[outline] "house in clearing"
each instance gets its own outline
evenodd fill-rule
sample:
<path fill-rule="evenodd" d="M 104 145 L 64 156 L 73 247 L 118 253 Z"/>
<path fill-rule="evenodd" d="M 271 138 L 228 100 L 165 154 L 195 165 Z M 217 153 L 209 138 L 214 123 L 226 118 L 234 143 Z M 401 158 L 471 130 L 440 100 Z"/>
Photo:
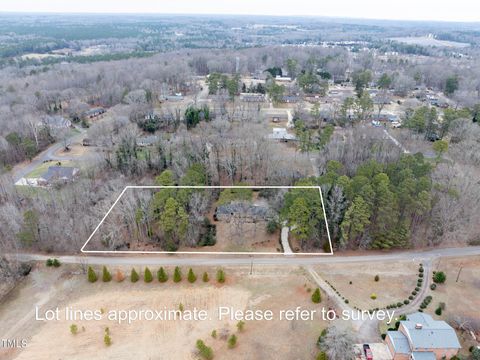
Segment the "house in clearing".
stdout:
<path fill-rule="evenodd" d="M 288 120 L 288 113 L 286 110 L 282 109 L 264 109 L 263 112 L 264 116 L 267 121 L 275 123 L 282 122 L 287 122 Z"/>
<path fill-rule="evenodd" d="M 273 128 L 273 132 L 266 137 L 270 140 L 277 140 L 287 142 L 292 141 L 296 141 L 297 139 L 295 135 L 293 134 L 288 133 L 287 129 L 285 128 Z"/>
<path fill-rule="evenodd" d="M 105 115 L 106 111 L 104 108 L 100 107 L 96 107 L 89 110 L 84 113 L 84 118 L 89 119 L 95 119 L 100 118 L 104 113 Z"/>
<path fill-rule="evenodd" d="M 453 328 L 444 321 L 437 321 L 427 314 L 418 312 L 407 316 L 407 320 L 401 321 L 399 326 L 398 331 L 388 331 L 385 341 L 393 357 L 393 360 L 431 360 L 450 359 L 457 354 L 461 346 Z"/>
<path fill-rule="evenodd" d="M 242 93 L 240 94 L 240 98 L 243 102 L 252 103 L 261 103 L 265 102 L 265 95 L 258 93 Z"/>
<path fill-rule="evenodd" d="M 54 166 L 50 166 L 46 172 L 40 176 L 37 180 L 37 186 L 50 186 L 56 184 L 72 182 L 78 174 L 79 170 L 78 168 L 70 167 Z"/>
<path fill-rule="evenodd" d="M 214 216 L 214 220 L 219 221 L 225 221 L 229 222 L 233 219 L 241 219 L 247 222 L 251 222 L 253 223 L 261 221 L 268 221 L 274 218 L 274 213 L 268 206 L 259 204 L 252 203 L 244 201 L 236 201 L 230 203 L 219 205 L 215 210 Z"/>

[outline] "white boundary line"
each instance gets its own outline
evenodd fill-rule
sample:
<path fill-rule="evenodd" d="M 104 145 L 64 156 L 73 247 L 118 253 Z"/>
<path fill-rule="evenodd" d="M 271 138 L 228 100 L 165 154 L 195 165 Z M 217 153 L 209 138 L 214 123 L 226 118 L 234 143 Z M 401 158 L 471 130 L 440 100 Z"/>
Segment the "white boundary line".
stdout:
<path fill-rule="evenodd" d="M 308 256 L 328 256 L 333 255 L 333 249 L 326 213 L 321 186 L 147 186 L 138 186 L 132 185 L 130 186 L 126 186 L 89 237 L 82 247 L 80 251 L 87 254 L 169 254 L 222 255 L 277 255 L 293 256 L 297 255 Z M 273 252 L 235 252 L 191 251 L 134 251 L 85 250 L 85 248 L 116 205 L 127 190 L 132 189 L 180 189 L 184 188 L 189 189 L 234 189 L 238 188 L 261 189 L 318 189 L 320 194 L 321 201 L 330 249 L 330 253 L 297 253 L 289 254 Z"/>

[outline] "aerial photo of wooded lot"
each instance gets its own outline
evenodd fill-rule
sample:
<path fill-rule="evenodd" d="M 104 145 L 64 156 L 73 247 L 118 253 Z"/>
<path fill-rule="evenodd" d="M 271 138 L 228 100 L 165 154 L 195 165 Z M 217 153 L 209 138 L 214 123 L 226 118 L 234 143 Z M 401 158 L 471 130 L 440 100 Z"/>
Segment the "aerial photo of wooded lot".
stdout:
<path fill-rule="evenodd" d="M 0 359 L 304 359 L 480 359 L 480 24 L 305 17 L 157 15 L 17 14 L 0 13 L 0 340 Z M 194 323 L 137 322 L 129 326 L 100 321 L 32 321 L 35 307 L 47 309 L 62 306 L 97 309 L 169 307 L 181 313 L 199 306 L 214 312 L 220 305 L 242 310 L 294 308 L 333 310 L 335 320 L 325 320 L 317 314 L 311 321 L 270 321 L 216 320 Z M 341 311 L 364 311 L 366 315 L 395 310 L 393 321 L 374 319 L 340 320 Z M 135 252 L 152 252 L 142 258 Z M 16 346 L 24 338 L 27 346 Z"/>

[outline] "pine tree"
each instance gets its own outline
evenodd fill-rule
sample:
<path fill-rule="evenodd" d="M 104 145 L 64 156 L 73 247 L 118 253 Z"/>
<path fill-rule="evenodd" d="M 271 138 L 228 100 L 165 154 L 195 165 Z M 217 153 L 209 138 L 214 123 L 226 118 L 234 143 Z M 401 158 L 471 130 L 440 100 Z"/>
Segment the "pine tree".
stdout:
<path fill-rule="evenodd" d="M 228 347 L 230 348 L 234 348 L 236 346 L 237 342 L 237 338 L 235 334 L 233 334 L 229 337 L 228 342 Z"/>
<path fill-rule="evenodd" d="M 197 279 L 197 278 L 192 269 L 191 267 L 188 272 L 188 280 L 190 283 L 194 283 Z"/>
<path fill-rule="evenodd" d="M 199 353 L 202 358 L 206 360 L 210 360 L 213 359 L 213 351 L 210 347 L 206 346 L 204 342 L 201 340 L 197 340 L 196 346 L 199 351 Z"/>
<path fill-rule="evenodd" d="M 218 269 L 217 272 L 216 276 L 218 284 L 219 283 L 224 283 L 225 281 L 225 274 L 223 270 L 224 269 Z"/>
<path fill-rule="evenodd" d="M 111 337 L 107 334 L 105 334 L 104 337 L 104 343 L 106 346 L 110 346 L 112 344 Z"/>
<path fill-rule="evenodd" d="M 159 282 L 163 283 L 167 281 L 168 281 L 168 275 L 162 266 L 158 271 L 157 273 L 157 277 Z"/>
<path fill-rule="evenodd" d="M 103 266 L 102 277 L 102 281 L 105 282 L 110 282 L 112 280 L 112 276 L 110 272 L 108 270 L 106 266 Z"/>
<path fill-rule="evenodd" d="M 317 304 L 321 302 L 321 295 L 320 290 L 321 289 L 317 288 L 316 289 L 312 295 L 311 298 L 312 302 Z"/>
<path fill-rule="evenodd" d="M 347 210 L 344 218 L 340 227 L 342 236 L 341 247 L 347 246 L 350 241 L 355 241 L 362 236 L 366 228 L 370 223 L 370 212 L 368 204 L 364 200 L 361 196 L 357 196 Z"/>
<path fill-rule="evenodd" d="M 98 277 L 96 273 L 93 269 L 93 268 L 89 266 L 88 271 L 88 281 L 91 283 L 95 283 L 98 279 Z"/>
<path fill-rule="evenodd" d="M 174 271 L 173 281 L 176 283 L 180 282 L 182 279 L 181 269 L 177 266 Z"/>
<path fill-rule="evenodd" d="M 132 268 L 130 279 L 132 283 L 136 283 L 139 279 L 139 275 L 138 274 L 134 268 Z"/>
<path fill-rule="evenodd" d="M 204 272 L 204 273 L 202 277 L 203 282 L 209 282 L 209 276 L 207 272 Z"/>
<path fill-rule="evenodd" d="M 153 281 L 153 276 L 149 268 L 147 267 L 145 268 L 144 277 L 144 281 L 145 283 L 149 283 Z"/>
<path fill-rule="evenodd" d="M 245 322 L 243 321 L 239 321 L 237 324 L 237 328 L 239 332 L 242 332 L 244 330 Z"/>

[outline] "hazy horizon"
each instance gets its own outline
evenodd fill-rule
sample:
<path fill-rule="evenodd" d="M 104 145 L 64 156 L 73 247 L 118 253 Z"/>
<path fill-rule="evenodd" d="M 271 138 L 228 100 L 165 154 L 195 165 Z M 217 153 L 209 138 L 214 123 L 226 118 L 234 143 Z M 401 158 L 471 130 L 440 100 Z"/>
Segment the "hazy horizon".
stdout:
<path fill-rule="evenodd" d="M 297 0 L 294 4 L 280 5 L 274 0 L 245 0 L 237 2 L 228 2 L 216 0 L 207 0 L 200 2 L 193 0 L 183 0 L 175 3 L 167 2 L 151 3 L 147 0 L 138 0 L 132 3 L 119 3 L 113 0 L 105 0 L 101 2 L 91 0 L 63 2 L 56 0 L 45 0 L 40 2 L 32 0 L 17 0 L 13 2 L 0 1 L 0 13 L 63 14 L 94 14 L 183 15 L 231 15 L 248 16 L 311 17 L 368 20 L 417 21 L 464 22 L 480 22 L 476 5 L 468 0 L 459 0 L 455 3 L 429 0 L 420 2 L 413 0 L 406 0 L 401 3 L 392 3 L 386 5 L 384 1 L 372 0 L 367 0 L 361 3 L 350 0 L 340 0 L 330 3 L 317 3 L 312 5 L 309 0 Z"/>

